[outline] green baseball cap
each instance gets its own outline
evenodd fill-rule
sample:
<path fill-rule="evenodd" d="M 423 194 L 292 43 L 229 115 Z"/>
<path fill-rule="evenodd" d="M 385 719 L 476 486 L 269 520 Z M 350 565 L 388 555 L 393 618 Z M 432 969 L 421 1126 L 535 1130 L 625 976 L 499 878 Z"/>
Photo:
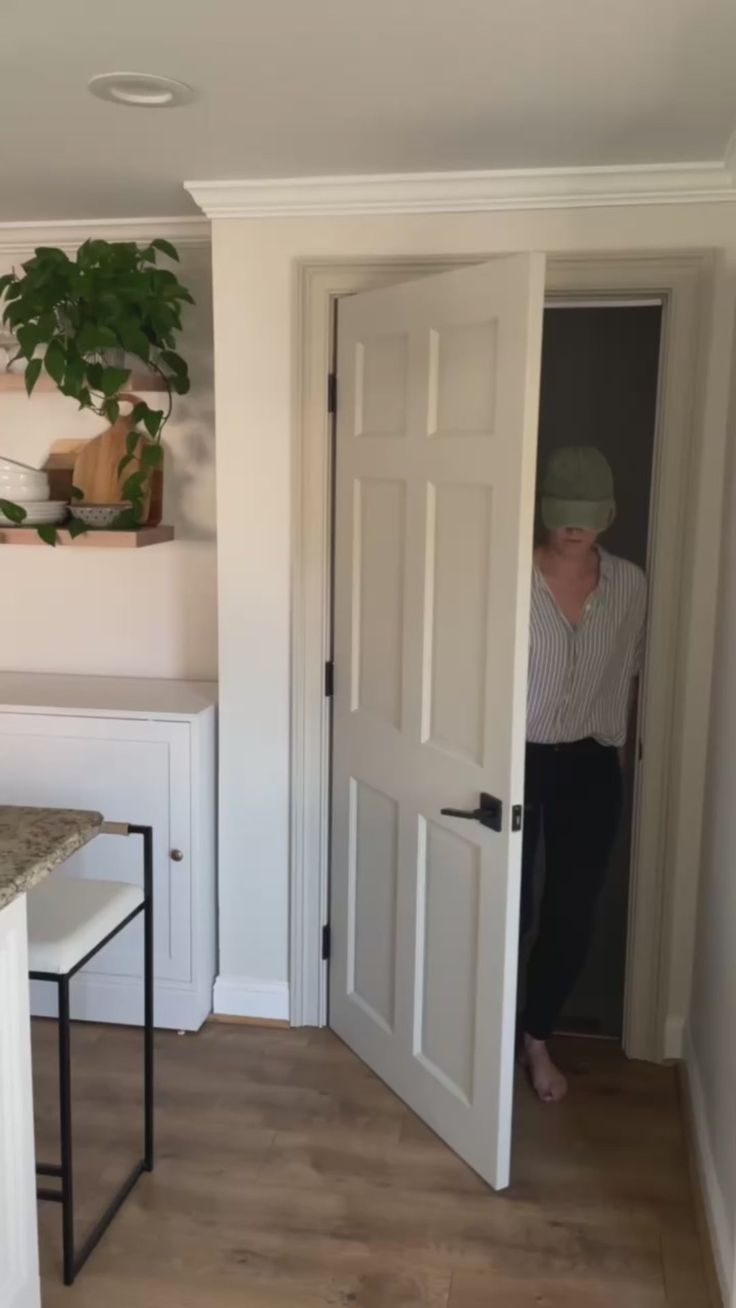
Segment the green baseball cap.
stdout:
<path fill-rule="evenodd" d="M 546 463 L 541 481 L 541 514 L 543 523 L 549 530 L 568 528 L 599 532 L 606 530 L 614 521 L 616 508 L 614 494 L 614 482 L 611 467 L 602 453 L 593 446 L 568 446 L 554 451 Z"/>

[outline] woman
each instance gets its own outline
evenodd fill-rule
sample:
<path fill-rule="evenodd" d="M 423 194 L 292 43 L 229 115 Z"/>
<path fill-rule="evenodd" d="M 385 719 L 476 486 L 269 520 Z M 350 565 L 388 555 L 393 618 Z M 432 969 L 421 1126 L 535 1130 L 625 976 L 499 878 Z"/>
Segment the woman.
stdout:
<path fill-rule="evenodd" d="M 540 512 L 546 535 L 535 551 L 532 587 L 521 923 L 522 936 L 531 929 L 534 909 L 534 865 L 541 832 L 545 842 L 545 878 L 537 934 L 529 956 L 525 1008 L 522 1017 L 523 1052 L 534 1089 L 544 1102 L 558 1102 L 566 1093 L 566 1079 L 551 1059 L 546 1042 L 585 962 L 596 908 L 620 817 L 622 794 L 620 751 L 625 744 L 633 684 L 640 667 L 646 608 L 646 583 L 640 568 L 599 548 L 598 536 L 612 524 L 615 514 L 613 475 L 604 455 L 592 447 L 575 446 L 555 451 L 543 471 Z"/>

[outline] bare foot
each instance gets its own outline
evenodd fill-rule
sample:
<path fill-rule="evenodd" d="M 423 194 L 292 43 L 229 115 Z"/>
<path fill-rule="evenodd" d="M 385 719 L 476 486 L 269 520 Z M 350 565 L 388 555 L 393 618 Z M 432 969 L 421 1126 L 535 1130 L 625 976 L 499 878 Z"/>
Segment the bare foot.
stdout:
<path fill-rule="evenodd" d="M 559 1102 L 567 1093 L 567 1080 L 551 1059 L 545 1042 L 523 1033 L 525 1061 L 532 1085 L 540 1100 L 549 1103 Z"/>

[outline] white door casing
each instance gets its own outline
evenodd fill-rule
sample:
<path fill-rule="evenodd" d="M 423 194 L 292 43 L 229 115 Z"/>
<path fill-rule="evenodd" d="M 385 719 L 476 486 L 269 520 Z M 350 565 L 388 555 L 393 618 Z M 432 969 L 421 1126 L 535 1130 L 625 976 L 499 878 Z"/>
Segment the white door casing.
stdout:
<path fill-rule="evenodd" d="M 521 834 L 512 830 L 512 809 L 523 802 L 528 627 L 538 400 L 544 289 L 544 257 L 533 254 L 498 259 L 490 263 L 350 297 L 339 308 L 335 577 L 335 686 L 330 1021 L 340 1036 L 473 1167 L 498 1189 L 509 1183 Z M 475 809 L 484 790 L 503 802 L 502 831 L 439 814 L 442 808 Z"/>

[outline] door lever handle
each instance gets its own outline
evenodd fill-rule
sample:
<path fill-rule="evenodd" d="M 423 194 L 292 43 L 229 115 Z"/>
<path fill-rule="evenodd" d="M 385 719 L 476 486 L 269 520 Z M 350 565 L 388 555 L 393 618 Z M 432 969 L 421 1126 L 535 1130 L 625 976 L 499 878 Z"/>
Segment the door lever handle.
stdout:
<path fill-rule="evenodd" d="M 480 807 L 474 810 L 462 810 L 450 808 L 441 808 L 441 814 L 445 816 L 478 821 L 481 825 L 498 832 L 502 831 L 503 815 L 503 802 L 499 799 L 484 792 L 480 795 Z"/>

